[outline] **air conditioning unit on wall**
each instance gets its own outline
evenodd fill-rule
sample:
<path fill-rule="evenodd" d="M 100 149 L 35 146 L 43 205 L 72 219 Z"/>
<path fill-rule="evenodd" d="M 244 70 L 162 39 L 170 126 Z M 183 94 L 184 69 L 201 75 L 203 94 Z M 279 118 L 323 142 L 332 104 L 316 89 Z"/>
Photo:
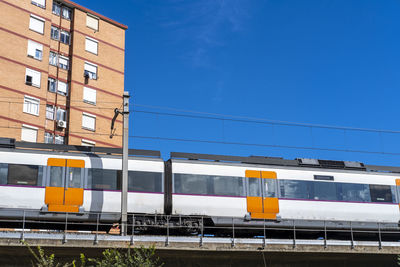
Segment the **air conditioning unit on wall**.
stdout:
<path fill-rule="evenodd" d="M 66 121 L 60 120 L 58 121 L 57 122 L 57 126 L 60 128 L 66 128 Z"/>

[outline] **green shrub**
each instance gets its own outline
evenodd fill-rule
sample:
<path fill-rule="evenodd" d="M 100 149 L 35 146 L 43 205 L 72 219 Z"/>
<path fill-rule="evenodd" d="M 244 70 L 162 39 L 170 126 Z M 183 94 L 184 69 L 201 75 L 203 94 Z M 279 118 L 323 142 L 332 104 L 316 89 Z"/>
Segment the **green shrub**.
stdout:
<path fill-rule="evenodd" d="M 62 263 L 57 263 L 55 259 L 55 254 L 46 255 L 44 249 L 42 249 L 39 245 L 37 248 L 37 253 L 24 241 L 22 241 L 27 247 L 33 256 L 34 257 L 34 261 L 32 262 L 32 266 L 43 267 L 64 267 L 75 266 L 74 262 L 70 263 L 60 264 Z"/>
<path fill-rule="evenodd" d="M 107 249 L 102 252 L 102 258 L 88 258 L 88 260 L 82 252 L 80 255 L 80 267 L 87 267 L 91 266 L 104 267 L 112 266 L 121 267 L 160 267 L 163 265 L 155 255 L 155 250 L 154 246 L 147 248 L 142 246 L 139 248 L 117 249 Z M 25 242 L 23 242 L 28 248 L 34 258 L 31 266 L 42 267 L 77 267 L 75 260 L 71 263 L 64 263 L 56 262 L 55 254 L 46 255 L 45 251 L 39 246 L 37 247 L 38 253 L 37 253 Z"/>
<path fill-rule="evenodd" d="M 164 265 L 159 263 L 159 259 L 155 255 L 155 247 L 146 248 L 142 247 L 125 250 L 117 249 L 107 249 L 103 251 L 101 259 L 89 259 L 89 263 L 90 262 L 94 263 L 94 266 L 102 267 L 106 266 L 131 267 L 154 267 Z"/>

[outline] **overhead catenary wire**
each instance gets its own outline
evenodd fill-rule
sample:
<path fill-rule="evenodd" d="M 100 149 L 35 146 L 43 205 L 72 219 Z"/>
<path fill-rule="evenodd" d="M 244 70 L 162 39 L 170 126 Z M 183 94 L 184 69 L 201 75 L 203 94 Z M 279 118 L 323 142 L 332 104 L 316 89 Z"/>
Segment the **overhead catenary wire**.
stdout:
<path fill-rule="evenodd" d="M 316 124 L 302 123 L 274 120 L 259 118 L 242 116 L 238 116 L 216 113 L 204 112 L 167 107 L 146 105 L 134 104 L 135 107 L 139 107 L 151 109 L 160 109 L 169 110 L 175 112 L 169 112 L 151 111 L 134 108 L 132 109 L 132 113 L 137 113 L 150 114 L 158 116 L 183 117 L 193 119 L 199 119 L 216 120 L 224 122 L 228 121 L 244 123 L 265 124 L 272 125 L 281 125 L 293 127 L 299 127 L 318 128 L 340 130 L 345 131 L 358 131 L 379 133 L 380 138 L 382 139 L 382 133 L 400 134 L 400 131 L 383 129 L 362 128 Z M 200 139 L 196 139 L 172 138 L 168 137 L 135 135 L 129 137 L 131 138 L 180 142 L 191 142 L 217 144 L 228 145 L 267 147 L 287 149 L 312 150 L 340 152 L 345 152 L 371 154 L 377 154 L 398 156 L 400 153 L 381 151 L 377 151 L 320 147 L 310 146 L 294 146 L 274 144 L 250 143 L 235 142 Z M 94 106 L 84 106 L 70 105 L 73 107 L 100 109 L 107 109 L 114 110 L 114 107 L 111 108 Z M 83 132 L 69 132 L 73 134 L 81 134 L 102 135 L 106 136 L 110 133 L 103 133 L 93 132 L 89 133 Z M 121 102 L 109 101 L 100 101 L 96 103 L 116 103 L 121 104 Z M 4 101 L 0 100 L 0 102 L 7 103 L 16 103 L 23 104 L 23 102 L 11 101 Z M 76 100 L 76 102 L 85 103 L 81 100 Z M 0 128 L 12 128 L 8 127 L 0 126 Z M 40 105 L 46 105 L 46 103 L 40 103 Z M 17 129 L 21 127 L 13 127 Z M 20 100 L 23 98 L 17 98 Z"/>
<path fill-rule="evenodd" d="M 139 110 L 133 110 L 133 112 L 142 113 L 151 113 L 159 115 L 164 115 L 196 118 L 207 119 L 219 120 L 232 121 L 252 123 L 259 123 L 279 125 L 287 126 L 306 127 L 319 128 L 339 130 L 358 131 L 368 132 L 385 133 L 392 133 L 399 134 L 400 131 L 383 129 L 365 128 L 343 126 L 339 126 L 320 124 L 303 123 L 286 121 L 274 120 L 263 118 L 252 117 L 244 116 L 238 116 L 218 113 L 214 113 L 204 112 L 182 109 L 167 107 L 147 105 L 135 104 L 134 106 L 146 108 L 159 109 L 169 110 L 177 112 L 186 113 L 199 114 L 197 115 L 191 115 L 172 113 L 151 111 Z"/>
<path fill-rule="evenodd" d="M 319 147 L 297 146 L 282 145 L 268 144 L 246 143 L 240 142 L 233 142 L 212 140 L 196 139 L 171 138 L 167 137 L 149 136 L 139 136 L 135 135 L 133 136 L 129 136 L 130 138 L 145 139 L 167 141 L 187 142 L 204 143 L 214 144 L 229 145 L 249 146 L 258 147 L 266 147 L 286 149 L 309 150 L 321 151 L 342 152 L 356 153 L 367 154 L 380 154 L 385 155 L 400 156 L 400 153 L 393 152 L 375 151 L 362 150 L 346 149 L 340 149 Z"/>

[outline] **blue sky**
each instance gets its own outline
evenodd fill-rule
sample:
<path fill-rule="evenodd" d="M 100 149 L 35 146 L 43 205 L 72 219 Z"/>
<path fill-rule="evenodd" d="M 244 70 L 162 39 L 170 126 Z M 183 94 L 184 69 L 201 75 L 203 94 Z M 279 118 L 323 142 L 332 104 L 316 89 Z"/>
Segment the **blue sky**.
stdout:
<path fill-rule="evenodd" d="M 177 110 L 160 109 L 153 106 L 185 110 L 273 120 L 363 128 L 400 130 L 398 123 L 400 90 L 400 18 L 400 2 L 396 0 L 376 1 L 362 0 L 201 0 L 197 1 L 175 0 L 113 0 L 111 6 L 109 1 L 80 0 L 76 2 L 127 25 L 125 84 L 133 96 L 132 103 L 138 111 L 185 114 Z M 135 112 L 130 117 L 131 136 L 210 140 L 221 142 L 259 144 L 250 146 L 227 144 L 187 142 L 134 138 L 129 139 L 132 148 L 161 150 L 165 158 L 172 151 L 191 152 L 215 154 L 277 156 L 287 158 L 305 157 L 342 160 L 352 160 L 375 164 L 399 165 L 400 155 L 373 154 L 267 147 L 260 144 L 306 147 L 320 147 L 344 150 L 361 150 L 400 154 L 400 134 L 327 129 L 312 127 L 295 127 L 224 120 L 216 120 L 181 117 Z"/>

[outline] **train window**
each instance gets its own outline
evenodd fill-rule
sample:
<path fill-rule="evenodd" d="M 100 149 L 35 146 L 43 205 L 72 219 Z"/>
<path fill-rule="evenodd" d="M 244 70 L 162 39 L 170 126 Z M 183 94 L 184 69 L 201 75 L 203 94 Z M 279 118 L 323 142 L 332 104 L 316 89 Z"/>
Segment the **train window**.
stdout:
<path fill-rule="evenodd" d="M 310 181 L 285 180 L 284 180 L 280 180 L 279 182 L 280 190 L 280 196 L 283 198 L 304 199 L 313 199 L 312 188 L 312 182 Z"/>
<path fill-rule="evenodd" d="M 274 179 L 263 179 L 264 181 L 264 189 L 265 189 L 264 193 L 264 197 L 268 197 L 275 198 L 276 196 L 276 180 Z"/>
<path fill-rule="evenodd" d="M 135 171 L 129 171 L 128 174 L 128 191 L 147 192 L 162 192 L 162 173 L 151 172 Z"/>
<path fill-rule="evenodd" d="M 219 195 L 238 196 L 242 196 L 246 195 L 244 193 L 243 178 L 241 177 L 218 176 L 217 176 L 211 176 L 211 181 L 214 195 Z"/>
<path fill-rule="evenodd" d="M 117 170 L 114 170 L 100 169 L 93 168 L 88 170 L 88 183 L 87 188 L 90 189 L 95 189 L 116 190 L 120 190 L 121 188 L 121 171 Z"/>
<path fill-rule="evenodd" d="M 391 188 L 389 185 L 370 185 L 371 202 L 394 202 L 392 197 L 392 193 Z"/>
<path fill-rule="evenodd" d="M 248 178 L 249 189 L 248 196 L 257 197 L 261 197 L 261 191 L 260 182 L 260 178 Z"/>
<path fill-rule="evenodd" d="M 208 179 L 209 181 L 209 176 L 205 175 L 201 175 L 179 174 L 174 174 L 174 193 L 189 194 L 200 194 L 205 195 L 210 193 Z"/>
<path fill-rule="evenodd" d="M 314 182 L 314 194 L 313 199 L 318 200 L 337 200 L 336 190 L 336 186 L 335 183 L 325 182 Z"/>
<path fill-rule="evenodd" d="M 391 188 L 392 195 L 393 201 L 391 202 L 395 203 L 399 203 L 399 201 L 397 193 L 397 186 L 390 186 Z"/>
<path fill-rule="evenodd" d="M 340 201 L 344 201 L 365 202 L 371 202 L 370 192 L 369 190 L 369 186 L 365 184 L 342 183 L 337 183 L 337 188 L 338 196 Z"/>
<path fill-rule="evenodd" d="M 67 180 L 68 178 L 68 187 L 75 188 L 80 188 L 81 186 L 81 175 L 82 169 L 80 168 L 70 167 L 69 170 L 69 174 Z"/>
<path fill-rule="evenodd" d="M 11 185 L 38 185 L 39 166 L 35 165 L 27 165 L 13 164 L 9 164 L 8 167 L 8 184 Z"/>
<path fill-rule="evenodd" d="M 0 184 L 3 185 L 7 184 L 7 178 L 8 168 L 8 164 L 4 163 L 0 163 Z"/>
<path fill-rule="evenodd" d="M 52 166 L 50 168 L 50 186 L 53 187 L 64 187 L 63 180 L 63 173 L 64 167 L 60 167 Z"/>

